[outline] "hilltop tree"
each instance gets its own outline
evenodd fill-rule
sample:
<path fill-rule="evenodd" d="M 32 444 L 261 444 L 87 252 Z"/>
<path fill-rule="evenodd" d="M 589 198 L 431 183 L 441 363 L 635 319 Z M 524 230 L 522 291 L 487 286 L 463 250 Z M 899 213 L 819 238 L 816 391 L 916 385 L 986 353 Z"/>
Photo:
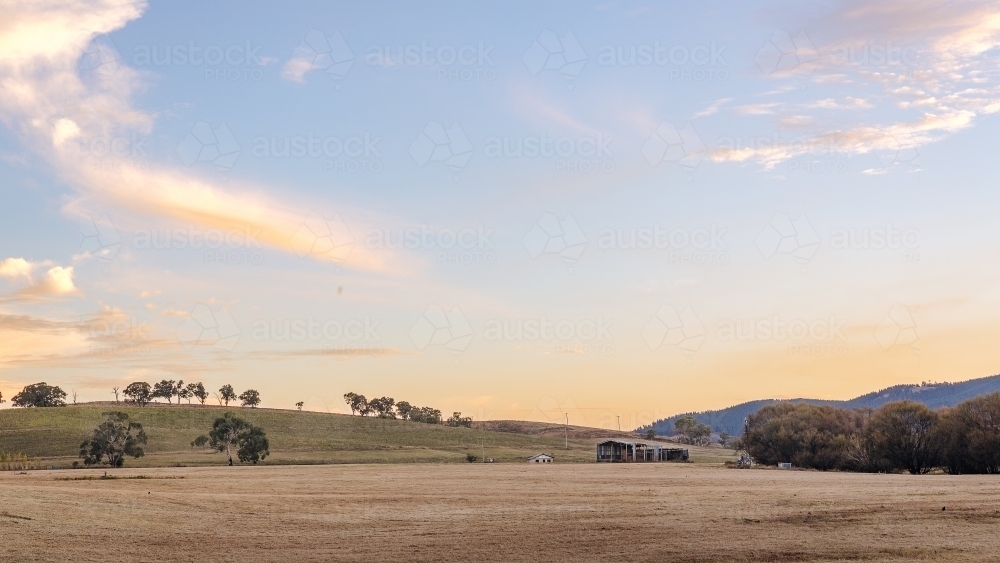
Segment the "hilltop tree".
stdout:
<path fill-rule="evenodd" d="M 166 398 L 170 404 L 174 395 L 176 382 L 173 380 L 165 380 L 165 379 L 160 382 L 153 385 L 152 394 L 152 398 Z"/>
<path fill-rule="evenodd" d="M 429 407 L 414 407 L 410 412 L 410 420 L 412 421 L 433 424 L 440 424 L 442 420 L 442 414 L 440 410 Z"/>
<path fill-rule="evenodd" d="M 245 407 L 248 406 L 255 409 L 261 402 L 261 400 L 259 392 L 253 389 L 249 389 L 241 394 L 238 397 L 241 402 L 241 406 Z"/>
<path fill-rule="evenodd" d="M 120 402 L 119 397 L 119 387 L 115 386 L 112 392 L 115 396 L 115 403 L 119 403 Z"/>
<path fill-rule="evenodd" d="M 345 403 L 346 401 L 353 415 L 358 413 L 362 416 L 366 416 L 370 411 L 370 406 L 365 396 L 351 392 L 344 394 Z"/>
<path fill-rule="evenodd" d="M 372 411 L 380 418 L 388 418 L 395 419 L 396 417 L 394 410 L 395 402 L 393 398 L 389 397 L 379 397 L 368 402 L 368 405 Z"/>
<path fill-rule="evenodd" d="M 190 399 L 191 395 L 189 394 L 187 389 L 184 385 L 184 381 L 180 380 L 174 385 L 173 395 L 177 397 L 178 405 L 181 403 L 181 399 Z"/>
<path fill-rule="evenodd" d="M 227 412 L 224 417 L 216 419 L 209 434 L 200 436 L 192 442 L 192 446 L 202 447 L 207 446 L 217 451 L 226 453 L 229 465 L 233 466 L 232 451 L 236 447 L 239 461 L 257 463 L 269 455 L 269 444 L 263 430 L 236 416 L 232 412 Z"/>
<path fill-rule="evenodd" d="M 471 428 L 472 424 L 472 417 L 462 417 L 461 412 L 455 411 L 453 414 L 446 422 L 448 426 L 457 427 L 466 427 Z"/>
<path fill-rule="evenodd" d="M 297 410 L 301 411 L 304 405 L 304 401 L 300 401 L 294 404 L 297 408 Z"/>
<path fill-rule="evenodd" d="M 193 397 L 197 399 L 201 405 L 204 405 L 209 395 L 206 389 L 202 383 L 198 382 L 199 383 L 191 383 L 187 385 L 186 390 L 190 403 L 190 397 Z"/>
<path fill-rule="evenodd" d="M 151 386 L 145 382 L 133 382 L 126 387 L 123 393 L 126 398 L 126 403 L 131 403 L 143 407 L 150 402 L 153 397 L 153 392 Z"/>
<path fill-rule="evenodd" d="M 395 404 L 396 411 L 399 417 L 404 420 L 410 420 L 410 414 L 413 409 L 412 405 L 406 401 L 401 401 Z"/>
<path fill-rule="evenodd" d="M 49 386 L 46 382 L 41 382 L 24 387 L 21 392 L 15 395 L 11 401 L 13 406 L 20 407 L 52 407 L 65 406 L 65 399 L 67 395 L 62 389 L 57 386 Z"/>
<path fill-rule="evenodd" d="M 5 402 L 5 398 L 4 400 L 3 395 L 1 391 L 0 393 L 0 404 L 4 403 Z"/>
<path fill-rule="evenodd" d="M 140 423 L 130 421 L 128 415 L 122 412 L 104 412 L 106 420 L 94 430 L 92 438 L 83 442 L 80 447 L 80 457 L 84 459 L 85 466 L 105 463 L 112 467 L 122 467 L 126 457 L 140 458 L 145 454 L 141 446 L 147 443 L 147 437 Z"/>
<path fill-rule="evenodd" d="M 238 398 L 231 384 L 227 384 L 220 388 L 219 393 L 219 397 L 224 403 L 227 407 L 230 401 L 234 401 Z"/>

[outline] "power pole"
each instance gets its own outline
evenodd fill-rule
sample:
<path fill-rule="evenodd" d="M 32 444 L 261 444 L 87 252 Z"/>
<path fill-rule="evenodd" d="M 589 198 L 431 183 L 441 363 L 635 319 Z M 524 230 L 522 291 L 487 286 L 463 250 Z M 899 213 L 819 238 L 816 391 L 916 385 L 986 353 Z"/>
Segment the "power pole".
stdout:
<path fill-rule="evenodd" d="M 616 415 L 618 430 L 620 433 L 620 415 Z"/>
<path fill-rule="evenodd" d="M 568 413 L 565 413 L 565 421 L 566 419 L 565 428 L 565 432 L 566 440 L 565 449 L 569 450 L 568 443 Z"/>

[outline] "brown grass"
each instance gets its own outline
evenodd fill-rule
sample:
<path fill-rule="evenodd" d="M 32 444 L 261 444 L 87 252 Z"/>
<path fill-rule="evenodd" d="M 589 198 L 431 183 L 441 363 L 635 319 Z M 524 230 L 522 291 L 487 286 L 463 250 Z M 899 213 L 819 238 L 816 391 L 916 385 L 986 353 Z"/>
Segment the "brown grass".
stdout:
<path fill-rule="evenodd" d="M 115 476 L 145 475 L 151 479 L 68 481 L 61 479 L 104 471 L 43 471 L 0 474 L 0 561 L 239 561 L 243 562 L 380 561 L 678 561 L 683 562 L 996 561 L 1000 546 L 1000 503 L 995 476 L 944 476 L 872 475 L 785 471 L 742 471 L 697 464 L 574 464 L 543 466 L 512 464 L 438 464 L 167 468 L 108 471 Z"/>

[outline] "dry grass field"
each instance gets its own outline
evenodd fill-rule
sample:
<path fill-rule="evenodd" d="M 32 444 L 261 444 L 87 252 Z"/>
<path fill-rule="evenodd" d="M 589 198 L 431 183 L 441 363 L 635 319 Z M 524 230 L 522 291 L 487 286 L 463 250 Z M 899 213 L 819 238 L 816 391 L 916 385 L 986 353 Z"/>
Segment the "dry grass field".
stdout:
<path fill-rule="evenodd" d="M 571 464 L 544 466 L 508 464 L 415 464 L 115 469 L 113 476 L 143 479 L 79 480 L 101 476 L 103 471 L 35 471 L 22 474 L 0 471 L 0 561 L 308 562 L 351 561 L 678 561 L 682 562 L 751 561 L 997 561 L 1000 551 L 1000 480 L 990 476 L 946 476 L 872 475 L 767 470 L 740 471 L 704 464 Z"/>

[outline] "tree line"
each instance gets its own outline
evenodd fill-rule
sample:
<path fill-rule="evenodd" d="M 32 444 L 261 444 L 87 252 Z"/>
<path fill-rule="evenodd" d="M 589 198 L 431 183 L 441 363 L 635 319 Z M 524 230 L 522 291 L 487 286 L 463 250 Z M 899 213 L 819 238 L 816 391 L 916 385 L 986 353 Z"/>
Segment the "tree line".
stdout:
<path fill-rule="evenodd" d="M 189 405 L 193 397 L 204 405 L 209 396 L 207 391 L 202 382 L 184 384 L 183 380 L 178 381 L 170 380 L 163 380 L 152 385 L 145 382 L 134 382 L 125 387 L 123 393 L 126 403 L 135 404 L 141 407 L 158 398 L 165 398 L 170 404 L 173 397 L 177 397 L 177 405 L 183 399 L 187 399 Z M 255 408 L 261 403 L 261 396 L 257 390 L 249 389 L 238 395 L 230 383 L 221 387 L 215 396 L 220 405 L 228 406 L 230 402 L 241 401 L 241 406 Z M 116 401 L 118 397 L 118 389 L 115 388 Z"/>
<path fill-rule="evenodd" d="M 974 397 L 954 407 L 934 411 L 921 403 L 906 401 L 889 403 L 877 409 L 844 409 L 835 407 L 785 403 L 765 407 L 748 417 L 745 432 L 739 441 L 739 447 L 747 451 L 755 462 L 766 465 L 784 462 L 806 468 L 868 472 L 908 472 L 912 474 L 924 474 L 938 468 L 950 474 L 1000 474 L 1000 392 Z"/>
<path fill-rule="evenodd" d="M 432 424 L 445 424 L 451 426 L 472 427 L 472 417 L 463 417 L 461 412 L 454 412 L 450 418 L 443 420 L 441 411 L 430 407 L 420 407 L 413 405 L 406 401 L 397 402 L 391 397 L 383 397 L 368 399 L 363 395 L 348 391 L 343 397 L 351 411 L 352 415 L 369 416 L 386 419 L 399 419 Z"/>
<path fill-rule="evenodd" d="M 121 393 L 125 398 L 125 403 L 142 407 L 158 398 L 165 398 L 170 404 L 175 396 L 179 405 L 184 398 L 190 405 L 193 398 L 203 405 L 210 396 L 202 382 L 185 384 L 183 380 L 163 380 L 152 385 L 145 382 L 132 382 Z M 49 385 L 44 381 L 26 386 L 10 400 L 13 406 L 26 408 L 33 407 L 37 408 L 66 406 L 65 399 L 67 395 L 60 387 Z M 231 402 L 240 401 L 241 406 L 254 408 L 261 404 L 261 396 L 257 390 L 249 389 L 237 395 L 232 385 L 225 384 L 215 394 L 220 405 L 228 406 Z M 114 387 L 115 402 L 119 402 L 119 388 Z M 0 404 L 6 401 L 0 392 Z M 302 402 L 295 404 L 301 411 Z"/>

